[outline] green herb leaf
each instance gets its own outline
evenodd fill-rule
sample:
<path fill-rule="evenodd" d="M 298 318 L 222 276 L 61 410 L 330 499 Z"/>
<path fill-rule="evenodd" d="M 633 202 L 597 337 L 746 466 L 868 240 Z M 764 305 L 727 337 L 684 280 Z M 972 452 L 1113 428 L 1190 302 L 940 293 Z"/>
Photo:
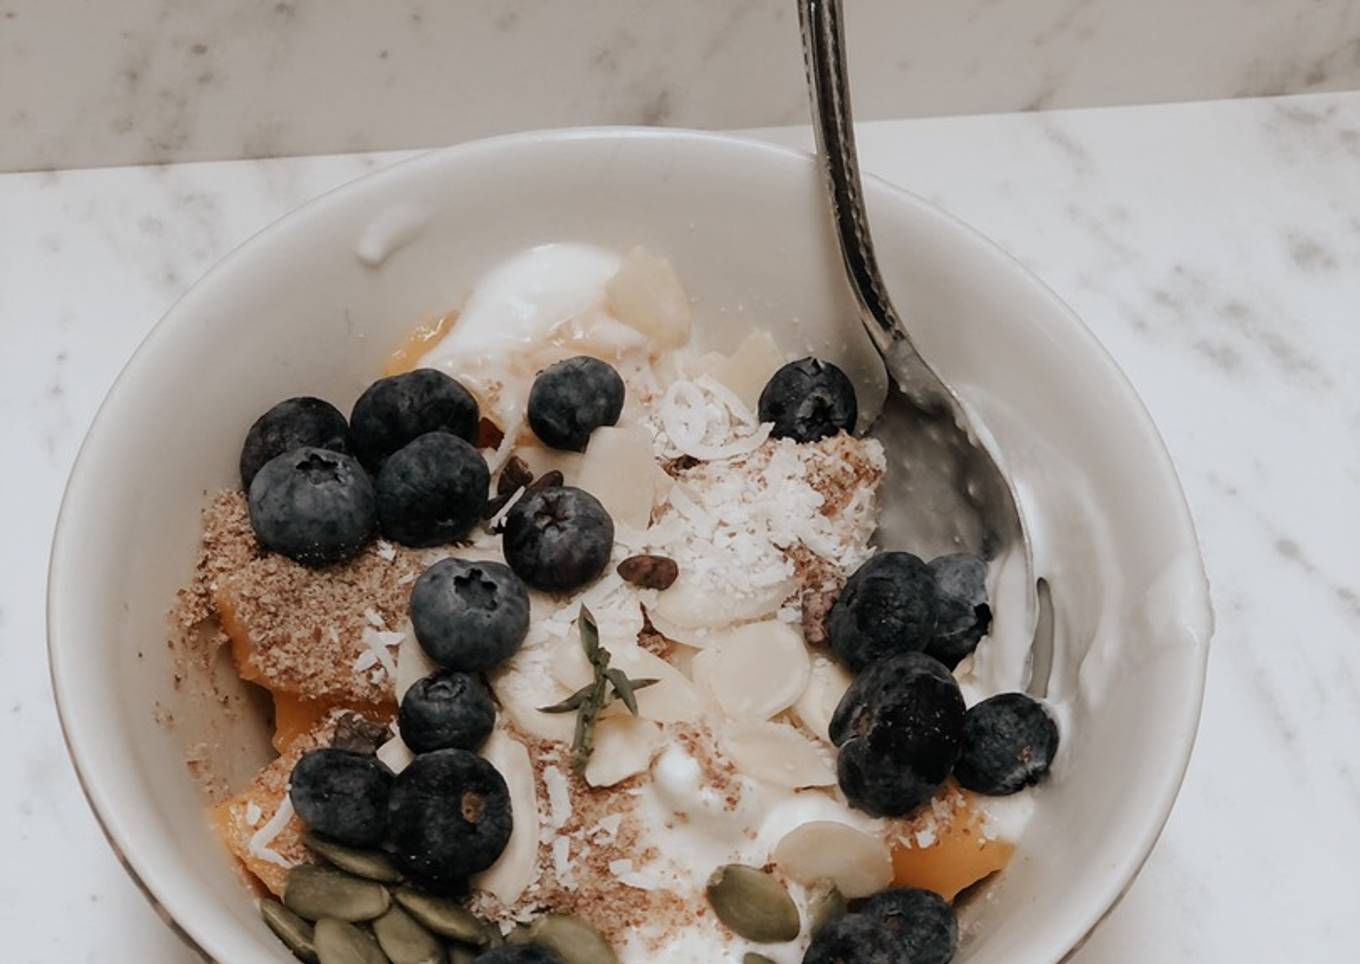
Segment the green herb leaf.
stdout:
<path fill-rule="evenodd" d="M 578 710 L 595 687 L 596 683 L 592 682 L 578 690 L 562 701 L 556 704 L 537 708 L 540 713 L 558 714 L 572 712 Z"/>
<path fill-rule="evenodd" d="M 632 715 L 636 716 L 638 712 L 638 706 L 631 682 L 623 671 L 618 669 L 608 669 L 605 674 L 612 686 L 616 695 L 621 699 Z"/>
<path fill-rule="evenodd" d="M 599 631 L 596 621 L 586 606 L 581 605 L 577 622 L 583 648 L 586 656 L 594 664 L 598 658 L 600 651 Z"/>

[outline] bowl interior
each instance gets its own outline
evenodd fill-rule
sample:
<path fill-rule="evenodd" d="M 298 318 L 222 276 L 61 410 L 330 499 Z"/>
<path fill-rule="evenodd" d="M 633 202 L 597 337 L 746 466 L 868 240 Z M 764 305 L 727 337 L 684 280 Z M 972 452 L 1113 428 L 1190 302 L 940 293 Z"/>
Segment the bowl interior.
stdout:
<path fill-rule="evenodd" d="M 184 766 L 185 751 L 204 741 L 230 748 L 242 776 L 267 755 L 261 723 L 246 693 L 229 708 L 190 699 L 175 688 L 164 615 L 191 571 L 204 495 L 234 482 L 239 442 L 252 419 L 280 397 L 304 393 L 324 396 L 346 410 L 412 324 L 457 305 L 481 271 L 516 249 L 550 240 L 586 240 L 622 248 L 641 243 L 671 257 L 691 293 L 704 339 L 729 348 L 754 324 L 771 329 L 790 353 L 812 351 L 840 360 L 872 394 L 876 362 L 852 317 L 823 217 L 816 168 L 807 156 L 731 138 L 682 132 L 599 130 L 516 136 L 472 144 L 417 159 L 328 195 L 266 230 L 212 271 L 174 308 L 129 364 L 96 420 L 73 473 L 54 547 L 49 606 L 53 674 L 64 724 L 84 785 L 110 836 L 156 899 L 209 956 L 229 962 L 290 960 L 258 921 L 252 903 L 203 819 L 203 798 Z M 1025 468 L 1027 510 L 1053 521 L 1037 550 L 1053 590 L 1060 650 L 1049 693 L 1062 702 L 1067 728 L 1059 771 L 1043 791 L 1013 868 L 965 911 L 965 962 L 1055 961 L 1110 907 L 1150 850 L 1179 786 L 1197 722 L 1208 630 L 1207 597 L 1193 531 L 1167 457 L 1139 401 L 1100 347 L 1053 295 L 988 242 L 927 204 L 873 181 L 867 195 L 886 275 L 927 355 L 986 418 L 1007 461 Z M 430 213 L 424 231 L 377 270 L 360 264 L 353 249 L 365 225 L 395 202 L 412 203 Z"/>

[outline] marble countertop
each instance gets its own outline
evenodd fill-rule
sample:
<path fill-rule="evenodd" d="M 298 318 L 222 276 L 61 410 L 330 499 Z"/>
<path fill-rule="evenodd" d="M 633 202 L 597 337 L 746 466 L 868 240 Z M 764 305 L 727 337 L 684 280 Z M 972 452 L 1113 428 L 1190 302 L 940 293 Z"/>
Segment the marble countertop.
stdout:
<path fill-rule="evenodd" d="M 1183 791 L 1160 844 L 1129 895 L 1076 958 L 1080 963 L 1354 959 L 1351 923 L 1360 901 L 1360 750 L 1360 578 L 1355 561 L 1360 509 L 1360 92 L 1291 98 L 874 123 L 860 131 L 864 166 L 943 204 L 1015 253 L 1072 304 L 1127 372 L 1164 432 L 1201 533 L 1218 619 L 1200 737 Z M 141 898 L 107 849 L 68 765 L 50 695 L 44 648 L 44 565 L 62 486 L 86 425 L 122 363 L 165 308 L 206 268 L 250 234 L 301 201 L 403 155 L 379 154 L 0 176 L 0 326 L 10 345 L 0 356 L 0 448 L 11 467 L 4 491 L 11 529 L 0 543 L 0 649 L 8 671 L 0 680 L 0 704 L 12 753 L 0 791 L 6 873 L 0 879 L 7 961 L 190 961 Z M 805 129 L 760 132 L 786 143 L 806 143 Z"/>

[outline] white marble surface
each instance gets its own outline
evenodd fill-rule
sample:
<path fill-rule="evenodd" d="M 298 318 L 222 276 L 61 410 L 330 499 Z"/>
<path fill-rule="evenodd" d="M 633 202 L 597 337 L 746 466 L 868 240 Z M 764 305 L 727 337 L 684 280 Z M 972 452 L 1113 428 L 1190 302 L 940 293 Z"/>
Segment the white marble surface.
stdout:
<path fill-rule="evenodd" d="M 806 118 L 794 0 L 461 0 L 212 0 L 0 0 L 0 171 L 435 146 L 506 130 L 604 123 L 650 123 L 721 128 L 800 123 Z M 1288 93 L 1360 87 L 1360 4 L 1345 0 L 845 0 L 859 117 L 887 118 Z"/>
<path fill-rule="evenodd" d="M 1075 959 L 1082 964 L 1212 961 L 1355 961 L 1351 927 L 1360 899 L 1360 752 L 1360 586 L 1354 549 L 1360 530 L 1360 93 L 1297 98 L 870 124 L 860 134 L 865 165 L 940 202 L 1015 252 L 1076 308 L 1128 372 L 1168 440 L 1200 529 L 1219 616 L 1201 734 L 1183 793 L 1161 842 L 1126 900 Z M 256 229 L 308 197 L 395 157 L 379 155 L 0 176 L 0 394 L 0 446 L 10 467 L 3 490 L 11 524 L 0 546 L 1 707 L 11 754 L 0 787 L 0 915 L 8 962 L 189 961 L 109 855 L 68 766 L 51 703 L 43 645 L 44 564 L 61 488 L 87 422 L 123 361 L 159 314 L 205 268 Z M 807 132 L 784 129 L 765 136 L 801 144 Z"/>

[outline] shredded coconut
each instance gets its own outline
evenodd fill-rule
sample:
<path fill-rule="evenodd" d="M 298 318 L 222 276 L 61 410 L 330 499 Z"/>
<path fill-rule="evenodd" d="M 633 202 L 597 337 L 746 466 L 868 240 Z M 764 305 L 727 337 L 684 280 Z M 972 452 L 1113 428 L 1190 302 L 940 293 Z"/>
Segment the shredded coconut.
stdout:
<path fill-rule="evenodd" d="M 847 572 L 867 558 L 869 539 L 876 526 L 874 489 L 885 468 L 882 450 L 878 442 L 841 436 L 802 446 L 790 440 L 772 440 L 751 453 L 717 465 L 705 462 L 679 473 L 658 523 L 648 533 L 651 548 L 676 560 L 682 573 L 697 574 L 713 593 L 753 596 L 785 586 L 796 576 L 795 550 L 804 550 Z M 797 623 L 799 610 L 790 607 L 781 618 Z"/>
<path fill-rule="evenodd" d="M 568 782 L 561 770 L 555 766 L 547 766 L 543 768 L 542 775 L 547 792 L 550 811 L 549 824 L 555 830 L 562 827 L 571 819 L 572 807 Z"/>
<path fill-rule="evenodd" d="M 405 637 L 405 633 L 385 630 L 385 623 L 378 617 L 379 629 L 365 628 L 362 634 L 362 640 L 369 649 L 357 658 L 354 665 L 357 672 L 373 667 L 375 672 L 369 676 L 375 683 L 381 681 L 381 676 L 374 677 L 379 668 L 390 679 L 396 679 L 396 662 L 390 650 L 394 647 L 399 646 Z M 364 661 L 364 665 L 360 666 L 360 661 Z M 374 659 L 366 660 L 371 655 Z M 368 622 L 374 623 L 371 617 Z M 382 664 L 378 668 L 375 664 Z"/>
<path fill-rule="evenodd" d="M 247 803 L 244 816 L 246 823 L 253 828 L 258 826 L 263 814 L 261 808 L 252 800 Z"/>
<path fill-rule="evenodd" d="M 490 473 L 494 475 L 508 462 L 523 426 L 522 416 L 507 428 L 499 445 L 487 460 Z"/>
<path fill-rule="evenodd" d="M 655 423 L 649 427 L 663 457 L 687 456 L 704 461 L 714 461 L 745 455 L 759 448 L 769 437 L 771 424 L 758 425 L 749 410 L 735 395 L 712 379 L 702 378 L 695 382 L 678 380 L 671 384 L 653 413 Z"/>
<path fill-rule="evenodd" d="M 570 861 L 571 842 L 567 836 L 558 835 L 552 841 L 552 855 L 555 874 L 559 884 L 567 890 L 574 890 L 576 885 L 574 876 Z"/>
<path fill-rule="evenodd" d="M 520 486 L 505 503 L 487 522 L 486 527 L 489 533 L 494 533 L 505 519 L 516 504 L 527 492 L 527 486 Z"/>
<path fill-rule="evenodd" d="M 268 822 L 251 837 L 249 847 L 251 854 L 258 858 L 291 870 L 292 865 L 269 846 L 294 816 L 294 810 L 286 789 L 278 808 Z"/>

